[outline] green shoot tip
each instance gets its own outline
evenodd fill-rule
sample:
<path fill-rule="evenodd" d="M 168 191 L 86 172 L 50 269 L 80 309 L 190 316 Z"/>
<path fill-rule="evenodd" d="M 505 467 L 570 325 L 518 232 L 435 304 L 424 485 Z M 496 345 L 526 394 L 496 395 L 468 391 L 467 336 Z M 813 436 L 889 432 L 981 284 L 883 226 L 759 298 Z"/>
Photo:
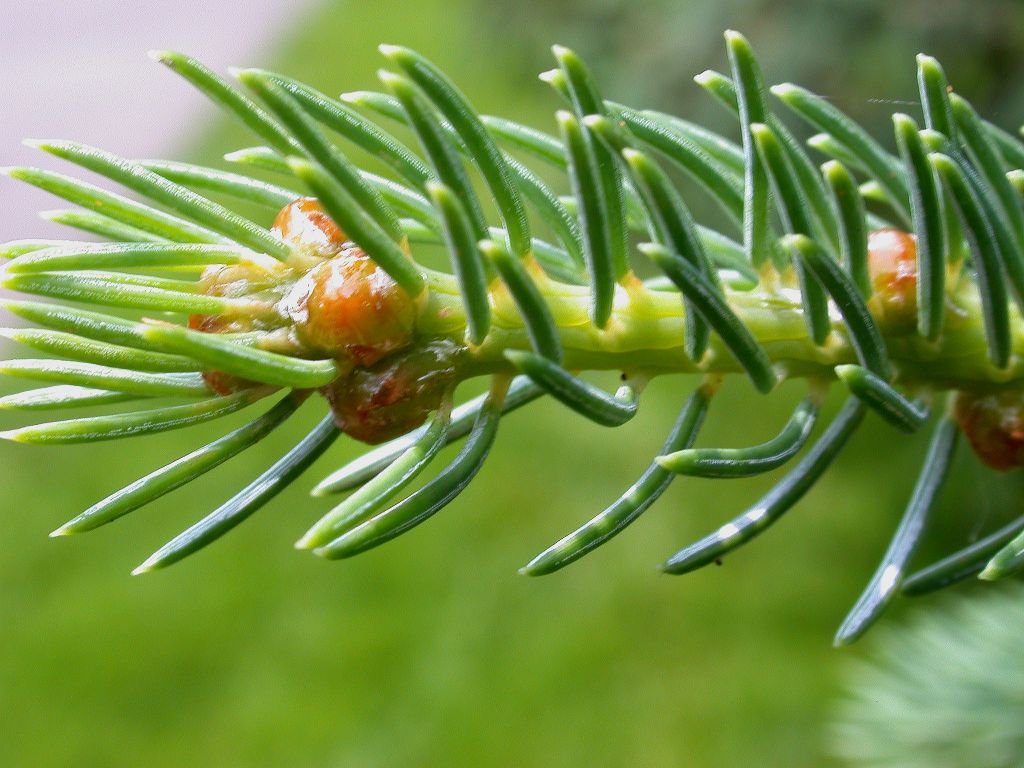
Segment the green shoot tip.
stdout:
<path fill-rule="evenodd" d="M 863 369 L 859 366 L 854 364 L 845 364 L 837 366 L 833 369 L 837 377 L 841 380 L 846 381 L 852 377 L 856 377 Z"/>
<path fill-rule="evenodd" d="M 750 129 L 753 134 L 767 138 L 772 135 L 772 131 L 766 124 L 758 122 L 750 123 Z"/>
<path fill-rule="evenodd" d="M 791 249 L 803 250 L 813 246 L 813 240 L 805 235 L 801 234 L 788 234 L 779 239 L 784 247 Z"/>
<path fill-rule="evenodd" d="M 144 575 L 159 569 L 161 567 L 159 561 L 152 556 L 146 560 L 130 572 L 130 575 L 135 576 Z"/>
<path fill-rule="evenodd" d="M 379 80 L 384 84 L 390 88 L 393 85 L 398 85 L 404 82 L 405 79 L 400 75 L 389 70 L 383 69 L 379 69 L 376 73 Z"/>
<path fill-rule="evenodd" d="M 285 160 L 290 169 L 297 175 L 304 177 L 312 174 L 315 167 L 309 160 L 295 156 L 287 156 Z"/>
<path fill-rule="evenodd" d="M 1002 574 L 991 563 L 983 569 L 977 576 L 977 579 L 991 582 L 1000 580 L 1002 578 Z"/>
<path fill-rule="evenodd" d="M 357 91 L 342 92 L 338 97 L 343 103 L 355 105 L 362 105 L 373 95 L 370 91 L 361 90 Z"/>
<path fill-rule="evenodd" d="M 309 491 L 309 496 L 316 498 L 323 498 L 331 495 L 327 488 L 323 483 L 319 483 Z"/>
<path fill-rule="evenodd" d="M 578 124 L 578 122 L 574 114 L 567 110 L 558 110 L 555 115 L 557 123 L 561 126 L 570 126 Z"/>

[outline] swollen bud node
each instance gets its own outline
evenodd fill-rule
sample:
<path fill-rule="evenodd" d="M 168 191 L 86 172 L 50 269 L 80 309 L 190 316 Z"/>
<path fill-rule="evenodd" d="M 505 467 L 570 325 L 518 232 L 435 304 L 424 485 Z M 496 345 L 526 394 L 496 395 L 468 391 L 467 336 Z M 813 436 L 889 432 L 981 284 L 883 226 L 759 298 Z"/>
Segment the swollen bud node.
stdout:
<path fill-rule="evenodd" d="M 870 232 L 868 238 L 868 264 L 873 294 L 871 305 L 877 320 L 884 326 L 893 330 L 915 331 L 917 322 L 917 293 L 918 265 L 916 240 L 911 234 L 895 228 L 885 228 Z"/>
<path fill-rule="evenodd" d="M 340 430 L 368 444 L 382 442 L 417 428 L 456 385 L 456 363 L 464 349 L 451 341 L 418 341 L 414 334 L 417 314 L 416 301 L 347 236 L 314 198 L 299 198 L 281 209 L 272 230 L 294 250 L 280 273 L 264 273 L 250 264 L 210 267 L 200 283 L 205 294 L 227 297 L 259 295 L 276 308 L 273 317 L 198 315 L 190 318 L 190 328 L 211 333 L 286 332 L 298 355 L 337 360 L 341 376 L 321 390 L 331 407 Z M 223 396 L 255 384 L 215 370 L 202 374 L 212 390 Z"/>
<path fill-rule="evenodd" d="M 446 396 L 450 394 L 457 380 L 459 358 L 465 349 L 448 340 L 436 340 L 388 358 L 369 368 L 358 368 L 321 389 L 329 403 L 339 429 L 357 440 L 372 444 L 384 442 L 407 433 L 422 424 L 431 412 L 437 410 Z"/>
<path fill-rule="evenodd" d="M 968 439 L 978 457 L 987 465 L 997 470 L 1006 471 L 1024 465 L 1024 393 L 1016 389 L 1001 392 L 981 394 L 958 392 L 954 405 L 954 418 L 962 431 Z"/>

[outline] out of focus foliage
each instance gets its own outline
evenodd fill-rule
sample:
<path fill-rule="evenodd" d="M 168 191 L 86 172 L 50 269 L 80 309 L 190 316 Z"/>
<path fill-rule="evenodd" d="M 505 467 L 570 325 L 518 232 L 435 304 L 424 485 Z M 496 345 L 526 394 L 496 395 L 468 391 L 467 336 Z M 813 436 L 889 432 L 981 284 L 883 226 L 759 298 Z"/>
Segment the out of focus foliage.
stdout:
<path fill-rule="evenodd" d="M 833 729 L 835 751 L 855 766 L 900 766 L 904 768 L 1010 768 L 1024 764 L 1024 645 L 1019 641 L 1024 633 L 1024 587 L 1009 584 L 987 594 L 940 601 L 930 610 L 916 614 L 906 625 L 885 627 L 869 640 L 870 656 L 847 669 L 848 692 L 837 714 Z"/>
<path fill-rule="evenodd" d="M 651 386 L 636 422 L 612 435 L 544 402 L 508 419 L 494 455 L 474 486 L 440 517 L 403 539 L 349 563 L 325 564 L 291 551 L 286 545 L 324 511 L 324 503 L 304 496 L 313 479 L 362 449 L 342 442 L 301 482 L 228 538 L 168 572 L 131 580 L 127 572 L 147 553 L 255 476 L 300 430 L 280 435 L 207 479 L 91 536 L 48 542 L 45 533 L 114 488 L 204 442 L 203 429 L 82 450 L 53 450 L 1 445 L 3 527 L 0 537 L 0 765 L 303 766 L 447 765 L 824 766 L 824 718 L 843 654 L 829 648 L 833 630 L 873 570 L 912 485 L 923 437 L 903 438 L 873 421 L 826 479 L 772 533 L 718 567 L 680 578 L 658 577 L 652 566 L 684 543 L 713 529 L 768 487 L 770 477 L 727 485 L 678 480 L 662 502 L 617 542 L 555 576 L 529 581 L 515 572 L 528 558 L 599 510 L 631 483 L 666 432 L 687 384 L 669 378 Z M 922 49 L 941 57 L 954 83 L 994 120 L 1010 127 L 1023 122 L 1024 5 L 1013 2 L 609 2 L 488 3 L 483 0 L 347 1 L 296 14 L 280 48 L 239 64 L 275 67 L 333 93 L 376 86 L 377 42 L 406 43 L 426 53 L 459 82 L 478 108 L 551 128 L 557 101 L 534 75 L 550 65 L 549 43 L 569 43 L 594 64 L 608 96 L 640 106 L 655 106 L 731 130 L 727 117 L 690 80 L 705 67 L 726 68 L 720 32 L 734 26 L 751 37 L 772 80 L 796 79 L 829 96 L 887 138 L 893 106 L 873 99 L 903 99 L 914 93 L 914 54 Z M 710 446 L 773 435 L 802 392 L 788 387 L 770 407 L 740 380 L 726 386 L 701 438 Z M 946 505 L 972 505 L 975 535 L 1020 506 L 1020 477 L 977 477 L 973 458 L 962 456 Z M 210 162 L 254 140 L 235 124 L 183 126 L 180 157 Z M 124 119 L 159 94 L 129 94 Z M 964 534 L 955 530 L 922 556 L 938 554 Z M 111 135 L 108 148 L 131 156 L 134 150 Z M 162 43 L 202 56 L 184 39 Z M 50 131 L 74 138 L 74 120 Z M 168 74 L 167 89 L 186 87 Z"/>
<path fill-rule="evenodd" d="M 920 50 L 938 57 L 980 110 L 997 120 L 1003 115 L 1019 123 L 1024 94 L 1016 85 L 1024 74 L 1022 8 L 1016 0 L 990 0 L 981 4 L 961 0 L 908 0 L 898 3 L 877 0 L 720 0 L 719 2 L 678 2 L 677 0 L 649 0 L 643 4 L 623 0 L 527 0 L 495 14 L 477 0 L 480 17 L 494 33 L 518 32 L 526 42 L 518 48 L 528 61 L 548 48 L 551 29 L 558 32 L 558 40 L 583 52 L 617 99 L 638 103 L 658 102 L 673 111 L 685 108 L 697 93 L 690 78 L 705 68 L 721 68 L 721 30 L 737 27 L 754 42 L 770 79 L 795 81 L 841 101 L 857 121 L 868 120 L 868 126 L 890 131 L 886 109 L 871 106 L 885 100 L 916 99 L 913 66 L 907 60 Z M 883 119 L 873 126 L 869 123 L 873 113 Z"/>

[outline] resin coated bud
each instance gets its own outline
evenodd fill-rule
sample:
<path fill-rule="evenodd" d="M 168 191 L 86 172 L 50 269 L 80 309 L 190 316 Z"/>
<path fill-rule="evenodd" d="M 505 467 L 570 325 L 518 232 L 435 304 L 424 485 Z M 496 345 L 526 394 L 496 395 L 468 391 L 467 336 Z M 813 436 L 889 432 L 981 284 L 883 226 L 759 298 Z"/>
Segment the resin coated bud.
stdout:
<path fill-rule="evenodd" d="M 358 368 L 324 388 L 322 392 L 330 405 L 339 429 L 357 440 L 373 444 L 393 439 L 421 425 L 432 411 L 436 410 L 457 382 L 458 364 L 463 348 L 448 340 L 436 340 L 403 353 L 395 355 L 370 368 Z"/>
<path fill-rule="evenodd" d="M 250 295 L 263 291 L 272 291 L 279 281 L 275 275 L 271 275 L 261 267 L 249 264 L 232 265 L 211 265 L 205 269 L 199 282 L 201 292 L 206 295 L 233 298 Z M 188 328 L 206 333 L 244 333 L 271 328 L 266 318 L 257 319 L 244 315 L 223 316 L 217 315 L 190 315 L 188 323 Z M 256 385 L 252 382 L 215 370 L 206 370 L 202 375 L 210 389 L 218 395 L 227 395 Z"/>
<path fill-rule="evenodd" d="M 192 329 L 210 333 L 238 333 L 272 331 L 285 331 L 294 355 L 335 358 L 343 371 L 371 365 L 411 344 L 416 316 L 416 304 L 393 279 L 349 239 L 314 198 L 300 198 L 285 206 L 275 218 L 273 230 L 293 247 L 292 255 L 276 271 L 249 264 L 209 267 L 200 282 L 203 294 L 231 298 L 254 296 L 275 309 L 267 315 L 193 316 L 188 324 Z M 203 374 L 213 391 L 227 395 L 249 383 L 214 371 Z"/>
<path fill-rule="evenodd" d="M 955 402 L 955 418 L 960 428 L 967 437 L 976 453 L 985 464 L 998 470 L 1005 471 L 1024 465 L 1024 393 L 1017 390 L 986 394 L 959 393 Z"/>
<path fill-rule="evenodd" d="M 313 353 L 350 361 L 355 366 L 370 366 L 390 354 L 408 346 L 412 342 L 416 313 L 414 302 L 395 281 L 360 249 L 354 246 L 342 250 L 339 254 L 311 269 L 294 287 L 284 303 L 284 309 L 294 324 L 298 340 Z"/>
<path fill-rule="evenodd" d="M 868 238 L 868 267 L 873 291 L 872 308 L 878 320 L 884 325 L 894 329 L 915 330 L 917 319 L 917 289 L 918 269 L 916 241 L 912 235 L 896 228 L 886 228 L 870 232 Z"/>
<path fill-rule="evenodd" d="M 346 235 L 324 210 L 317 199 L 307 197 L 296 200 L 286 206 L 277 214 L 271 230 L 296 248 L 306 251 L 336 253 L 347 240 Z"/>
<path fill-rule="evenodd" d="M 223 318 L 218 316 L 192 315 L 189 319 L 188 327 L 193 330 L 209 333 L 227 333 L 244 332 L 249 330 L 248 323 L 244 318 L 240 319 Z M 210 390 L 218 395 L 225 396 L 256 385 L 254 383 L 234 375 L 215 370 L 203 370 L 202 376 Z"/>
<path fill-rule="evenodd" d="M 353 244 L 314 198 L 300 198 L 282 209 L 276 217 L 273 230 L 295 247 L 298 257 L 320 257 L 317 261 L 294 286 L 282 304 L 282 308 L 294 325 L 297 338 L 312 353 L 349 361 L 356 366 L 372 365 L 387 355 L 405 347 L 411 343 L 416 311 L 413 302 L 394 280 L 359 248 Z"/>

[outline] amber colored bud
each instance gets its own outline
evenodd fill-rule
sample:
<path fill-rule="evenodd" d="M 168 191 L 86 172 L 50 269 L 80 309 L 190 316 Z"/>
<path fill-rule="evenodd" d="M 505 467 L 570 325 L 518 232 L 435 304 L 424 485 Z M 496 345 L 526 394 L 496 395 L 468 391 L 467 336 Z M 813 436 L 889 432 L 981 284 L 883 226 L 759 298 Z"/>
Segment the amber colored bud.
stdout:
<path fill-rule="evenodd" d="M 297 283 L 282 305 L 294 324 L 299 340 L 314 353 L 347 360 L 358 366 L 371 366 L 385 356 L 410 345 L 416 314 L 413 302 L 402 288 L 358 247 L 351 247 L 313 268 Z"/>
<path fill-rule="evenodd" d="M 362 250 L 351 243 L 314 198 L 300 198 L 285 206 L 277 215 L 272 229 L 305 257 L 289 262 L 280 274 L 250 263 L 210 266 L 199 281 L 204 294 L 231 298 L 259 293 L 264 301 L 273 303 L 276 313 L 269 317 L 195 315 L 190 318 L 189 327 L 209 334 L 273 330 L 291 324 L 290 339 L 306 354 L 338 359 L 343 370 L 368 367 L 412 344 L 417 307 L 404 290 Z M 224 395 L 252 384 L 216 371 L 203 374 L 212 390 Z"/>
<path fill-rule="evenodd" d="M 303 197 L 296 200 L 284 207 L 277 215 L 271 229 L 296 247 L 312 247 L 320 249 L 335 250 L 347 241 L 346 235 L 324 210 L 316 198 Z"/>
<path fill-rule="evenodd" d="M 962 392 L 958 394 L 955 402 L 954 415 L 959 427 L 968 439 L 979 458 L 987 465 L 998 470 L 1005 471 L 1024 465 L 1024 391 L 1006 391 L 981 395 Z"/>
<path fill-rule="evenodd" d="M 202 372 L 203 379 L 211 390 L 218 395 L 225 396 L 256 385 L 255 383 L 230 374 L 214 370 L 207 370 Z M 243 320 L 237 320 L 225 319 L 217 316 L 191 315 L 188 324 L 190 329 L 208 333 L 230 333 L 248 330 Z"/>
<path fill-rule="evenodd" d="M 199 281 L 200 289 L 204 295 L 230 298 L 246 295 L 267 285 L 267 273 L 252 264 L 212 265 L 205 269 Z M 245 315 L 225 316 L 196 314 L 189 317 L 188 328 L 206 333 L 244 333 L 254 330 L 253 319 Z M 202 372 L 203 378 L 212 391 L 220 395 L 227 395 L 256 385 L 255 383 L 223 372 L 210 370 Z"/>
<path fill-rule="evenodd" d="M 870 232 L 868 238 L 868 264 L 878 318 L 883 324 L 899 327 L 915 327 L 917 310 L 917 282 L 918 270 L 916 240 L 912 235 L 896 228 L 886 228 Z"/>
<path fill-rule="evenodd" d="M 220 396 L 226 396 L 237 393 L 243 390 L 252 388 L 258 386 L 256 383 L 225 372 L 214 370 L 209 370 L 202 373 L 202 377 L 206 384 L 212 392 Z"/>
<path fill-rule="evenodd" d="M 329 403 L 339 429 L 357 440 L 372 444 L 383 442 L 407 433 L 423 423 L 431 411 L 435 411 L 456 382 L 458 358 L 463 349 L 449 340 L 438 340 L 390 358 L 369 369 L 357 369 L 321 390 Z"/>

